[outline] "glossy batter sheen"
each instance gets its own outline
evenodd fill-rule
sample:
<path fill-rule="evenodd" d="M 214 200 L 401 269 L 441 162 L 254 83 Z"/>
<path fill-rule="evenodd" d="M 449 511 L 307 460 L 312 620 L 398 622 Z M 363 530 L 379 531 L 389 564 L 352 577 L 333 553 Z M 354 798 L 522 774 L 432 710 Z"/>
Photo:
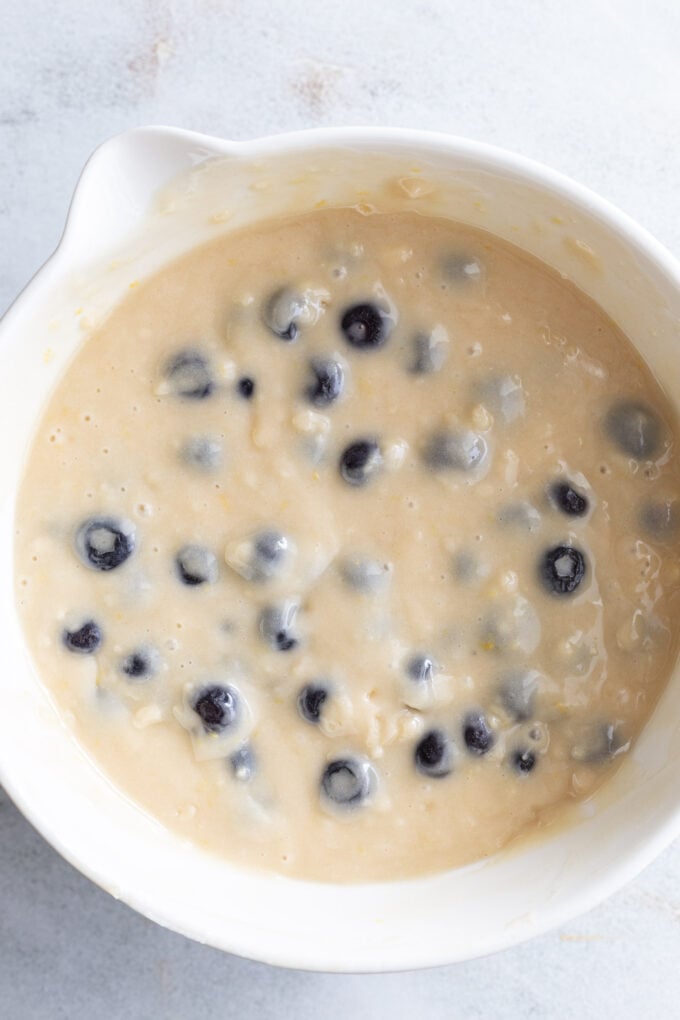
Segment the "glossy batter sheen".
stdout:
<path fill-rule="evenodd" d="M 512 838 L 557 818 L 563 804 L 591 793 L 628 751 L 668 676 L 676 656 L 679 572 L 677 433 L 670 406 L 629 342 L 593 303 L 539 262 L 481 232 L 411 214 L 362 215 L 352 210 L 329 210 L 243 232 L 200 248 L 137 288 L 81 348 L 50 400 L 30 453 L 17 511 L 17 592 L 26 635 L 40 674 L 87 750 L 117 785 L 159 820 L 202 846 L 243 864 L 332 881 L 387 879 L 454 867 L 494 853 Z"/>

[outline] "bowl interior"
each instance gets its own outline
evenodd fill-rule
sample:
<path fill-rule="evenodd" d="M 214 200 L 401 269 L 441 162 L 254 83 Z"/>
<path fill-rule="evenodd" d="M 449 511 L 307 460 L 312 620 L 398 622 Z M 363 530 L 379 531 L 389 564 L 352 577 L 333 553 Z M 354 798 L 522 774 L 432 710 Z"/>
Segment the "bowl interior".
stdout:
<path fill-rule="evenodd" d="M 305 968 L 360 971 L 405 968 L 462 960 L 525 939 L 594 905 L 645 865 L 680 830 L 680 677 L 675 674 L 647 727 L 615 776 L 591 801 L 570 809 L 567 820 L 540 839 L 518 842 L 496 857 L 468 868 L 406 882 L 336 887 L 239 870 L 202 852 L 161 827 L 122 795 L 84 754 L 37 679 L 27 654 L 14 609 L 12 551 L 14 498 L 37 415 L 58 376 L 84 336 L 136 282 L 192 246 L 257 220 L 326 205 L 359 205 L 365 212 L 404 209 L 447 217 L 491 231 L 545 260 L 597 301 L 633 339 L 676 407 L 680 407 L 680 360 L 677 356 L 680 274 L 676 262 L 640 228 L 595 196 L 548 170 L 496 150 L 442 136 L 397 131 L 349 130 L 305 133 L 242 144 L 227 143 L 166 129 L 144 129 L 115 138 L 95 154 L 78 186 L 63 244 L 7 315 L 0 329 L 0 421 L 5 439 L 0 450 L 0 602 L 5 659 L 0 720 L 0 777 L 22 810 L 57 849 L 94 880 L 153 919 L 204 942 L 258 959 Z"/>

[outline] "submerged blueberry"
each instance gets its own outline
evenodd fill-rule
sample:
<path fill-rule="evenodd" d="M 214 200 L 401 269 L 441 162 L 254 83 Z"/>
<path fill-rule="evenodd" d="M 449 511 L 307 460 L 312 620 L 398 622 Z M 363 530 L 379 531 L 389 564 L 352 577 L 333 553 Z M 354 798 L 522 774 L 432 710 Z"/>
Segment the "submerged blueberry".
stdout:
<path fill-rule="evenodd" d="M 266 305 L 263 318 L 265 323 L 274 335 L 287 342 L 295 340 L 299 331 L 298 321 L 306 309 L 306 303 L 304 297 L 290 288 L 285 287 L 273 292 Z"/>
<path fill-rule="evenodd" d="M 75 544 L 78 554 L 85 564 L 99 571 L 109 571 L 122 565 L 133 554 L 136 539 L 134 526 L 129 522 L 110 516 L 89 518 L 81 525 L 76 534 Z"/>
<path fill-rule="evenodd" d="M 505 709 L 515 721 L 525 721 L 532 717 L 535 699 L 539 684 L 539 674 L 534 670 L 517 668 L 506 671 L 500 678 L 500 698 Z"/>
<path fill-rule="evenodd" d="M 463 736 L 466 747 L 472 754 L 482 755 L 488 752 L 496 742 L 493 732 L 490 728 L 485 716 L 480 712 L 471 712 L 464 718 L 463 729 Z"/>
<path fill-rule="evenodd" d="M 343 581 L 351 588 L 358 592 L 375 595 L 384 591 L 388 588 L 392 575 L 392 568 L 391 564 L 356 555 L 345 558 L 340 564 L 340 573 Z"/>
<path fill-rule="evenodd" d="M 156 656 L 147 648 L 141 647 L 132 651 L 121 661 L 120 668 L 123 673 L 129 678 L 135 680 L 147 679 L 153 676 L 156 671 Z"/>
<path fill-rule="evenodd" d="M 225 558 L 230 567 L 246 580 L 250 582 L 263 583 L 279 575 L 284 567 L 286 562 L 295 552 L 294 544 L 281 532 L 272 528 L 267 528 L 253 535 L 229 542 L 225 551 Z"/>
<path fill-rule="evenodd" d="M 461 549 L 453 555 L 451 565 L 454 578 L 463 584 L 473 584 L 478 582 L 488 575 L 489 571 L 489 566 L 476 554 L 465 549 Z"/>
<path fill-rule="evenodd" d="M 362 486 L 382 467 L 382 455 L 378 443 L 372 439 L 363 439 L 354 442 L 347 446 L 340 457 L 339 470 L 342 477 L 348 484 L 355 486 Z"/>
<path fill-rule="evenodd" d="M 206 435 L 197 435 L 187 439 L 183 445 L 181 451 L 182 460 L 187 464 L 203 472 L 210 472 L 215 470 L 220 466 L 222 458 L 222 444 L 219 439 Z"/>
<path fill-rule="evenodd" d="M 549 592 L 559 595 L 565 595 L 572 594 L 580 585 L 586 573 L 586 561 L 583 554 L 576 547 L 560 545 L 549 550 L 543 555 L 539 565 L 539 571 L 541 579 L 545 587 Z"/>
<path fill-rule="evenodd" d="M 578 491 L 568 481 L 560 481 L 553 484 L 549 491 L 550 498 L 556 507 L 568 516 L 583 516 L 588 512 L 589 504 L 587 497 Z"/>
<path fill-rule="evenodd" d="M 215 385 L 210 364 L 206 356 L 196 349 L 186 349 L 176 354 L 166 366 L 166 378 L 173 394 L 182 398 L 194 400 L 201 400 L 210 396 L 214 390 Z"/>
<path fill-rule="evenodd" d="M 680 527 L 680 503 L 674 497 L 653 502 L 644 506 L 639 516 L 639 523 L 649 538 L 661 543 L 668 542 L 676 538 Z"/>
<path fill-rule="evenodd" d="M 307 721 L 314 724 L 319 723 L 321 716 L 322 708 L 329 696 L 329 691 L 327 687 L 319 683 L 309 683 L 302 688 L 298 695 L 297 704 L 300 715 Z"/>
<path fill-rule="evenodd" d="M 309 402 L 318 407 L 325 407 L 336 401 L 342 393 L 344 384 L 344 370 L 340 362 L 334 359 L 317 359 L 310 361 L 310 368 L 312 376 L 312 380 L 305 390 L 305 395 Z"/>
<path fill-rule="evenodd" d="M 465 472 L 472 472 L 481 467 L 487 458 L 488 452 L 487 442 L 482 435 L 471 430 L 460 428 L 455 428 L 447 431 L 437 432 L 430 437 L 424 449 L 424 460 L 435 471 L 450 470 Z"/>
<path fill-rule="evenodd" d="M 243 745 L 230 756 L 229 763 L 233 777 L 240 782 L 248 782 L 253 778 L 257 770 L 257 761 L 252 746 L 248 743 Z"/>
<path fill-rule="evenodd" d="M 472 398 L 479 401 L 489 409 L 495 417 L 499 418 L 507 425 L 511 424 L 524 415 L 526 407 L 525 395 L 521 378 L 516 375 L 499 374 L 494 372 L 478 380 L 472 386 Z"/>
<path fill-rule="evenodd" d="M 191 703 L 191 707 L 201 720 L 204 731 L 210 733 L 221 733 L 233 725 L 238 719 L 240 712 L 239 696 L 235 688 L 229 685 L 211 684 L 200 689 L 195 695 Z"/>
<path fill-rule="evenodd" d="M 515 769 L 522 774 L 526 774 L 533 770 L 536 763 L 536 755 L 531 751 L 527 749 L 521 749 L 514 752 L 512 756 L 512 763 Z"/>
<path fill-rule="evenodd" d="M 409 366 L 411 372 L 418 375 L 435 373 L 440 370 L 445 362 L 449 340 L 447 330 L 441 326 L 437 326 L 429 333 L 417 333 L 412 340 L 412 359 Z"/>
<path fill-rule="evenodd" d="M 575 725 L 571 756 L 574 760 L 588 764 L 600 764 L 628 750 L 630 746 L 630 742 L 621 731 L 623 724 L 619 721 L 612 723 L 606 723 L 598 721 Z"/>
<path fill-rule="evenodd" d="M 103 635 L 100 626 L 94 620 L 90 619 L 85 622 L 78 628 L 73 630 L 65 629 L 62 633 L 62 639 L 65 646 L 69 651 L 80 654 L 93 654 L 100 646 L 103 639 Z"/>
<path fill-rule="evenodd" d="M 335 805 L 350 808 L 357 807 L 367 799 L 371 793 L 374 785 L 374 773 L 370 764 L 365 760 L 353 758 L 342 758 L 330 762 L 324 770 L 321 779 L 321 789 L 324 796 Z"/>
<path fill-rule="evenodd" d="M 537 531 L 541 525 L 541 516 L 539 512 L 533 505 L 526 501 L 519 501 L 502 507 L 498 514 L 497 519 L 500 524 L 506 527 L 531 533 Z"/>
<path fill-rule="evenodd" d="M 452 748 L 450 740 L 442 730 L 434 729 L 427 732 L 417 745 L 414 754 L 415 763 L 417 771 L 432 778 L 441 778 L 449 775 L 452 769 Z"/>
<path fill-rule="evenodd" d="M 267 529 L 257 534 L 254 540 L 253 549 L 255 572 L 264 579 L 275 575 L 279 570 L 289 550 L 289 542 L 285 535 L 273 529 Z"/>
<path fill-rule="evenodd" d="M 460 285 L 481 281 L 484 276 L 484 269 L 482 264 L 476 256 L 459 252 L 453 252 L 444 257 L 441 264 L 444 279 L 449 282 Z"/>
<path fill-rule="evenodd" d="M 426 655 L 422 654 L 415 654 L 410 658 L 406 664 L 406 671 L 408 678 L 417 683 L 430 683 L 433 678 L 435 670 L 435 665 L 433 659 Z"/>
<path fill-rule="evenodd" d="M 655 456 L 661 444 L 662 432 L 660 421 L 651 409 L 641 402 L 626 400 L 613 405 L 604 419 L 604 429 L 609 438 L 622 452 L 635 459 L 649 459 Z"/>
<path fill-rule="evenodd" d="M 177 553 L 175 561 L 178 575 L 181 581 L 188 586 L 196 586 L 206 583 L 213 583 L 217 580 L 218 572 L 218 566 L 216 557 L 210 550 L 198 545 L 186 545 Z"/>
<path fill-rule="evenodd" d="M 387 339 L 392 323 L 391 317 L 383 310 L 375 304 L 366 302 L 353 305 L 345 310 L 340 319 L 340 327 L 346 341 L 353 347 L 364 350 L 380 347 Z"/>
<path fill-rule="evenodd" d="M 293 651 L 299 644 L 299 639 L 295 632 L 295 621 L 298 609 L 298 603 L 291 601 L 286 601 L 279 604 L 265 607 L 260 616 L 259 626 L 260 634 L 268 645 L 274 650 L 284 652 Z"/>

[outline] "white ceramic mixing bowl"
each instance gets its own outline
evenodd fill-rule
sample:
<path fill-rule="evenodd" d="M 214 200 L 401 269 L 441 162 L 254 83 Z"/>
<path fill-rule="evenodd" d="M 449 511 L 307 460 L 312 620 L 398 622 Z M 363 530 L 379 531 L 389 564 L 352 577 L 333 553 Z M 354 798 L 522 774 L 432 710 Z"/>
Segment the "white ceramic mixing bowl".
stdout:
<path fill-rule="evenodd" d="M 680 407 L 680 265 L 640 227 L 599 197 L 545 167 L 495 149 L 443 135 L 399 130 L 355 129 L 323 130 L 235 143 L 163 128 L 148 128 L 115 137 L 96 152 L 82 174 L 60 247 L 9 311 L 0 327 L 0 610 L 3 662 L 0 690 L 0 778 L 19 807 L 55 848 L 90 878 L 149 917 L 195 939 L 252 958 L 307 969 L 377 971 L 441 964 L 484 954 L 535 935 L 592 907 L 636 874 L 680 832 L 680 676 L 676 672 L 647 727 L 613 779 L 592 800 L 571 810 L 568 824 L 475 866 L 406 882 L 345 886 L 308 883 L 239 869 L 210 856 L 159 826 L 112 786 L 78 746 L 33 671 L 17 620 L 13 595 L 12 537 L 15 493 L 37 414 L 66 362 L 87 330 L 137 281 L 188 247 L 260 218 L 327 205 L 357 205 L 364 210 L 404 208 L 442 215 L 492 231 L 545 260 L 594 298 L 636 343 L 676 407 Z"/>

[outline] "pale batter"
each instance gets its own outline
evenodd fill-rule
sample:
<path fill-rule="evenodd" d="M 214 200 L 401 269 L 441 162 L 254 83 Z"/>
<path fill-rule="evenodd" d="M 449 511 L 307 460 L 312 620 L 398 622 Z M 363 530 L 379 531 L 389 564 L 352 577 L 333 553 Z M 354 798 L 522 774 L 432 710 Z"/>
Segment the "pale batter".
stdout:
<path fill-rule="evenodd" d="M 671 671 L 677 648 L 680 529 L 677 424 L 660 388 L 625 337 L 592 302 L 538 261 L 482 232 L 411 214 L 366 215 L 335 209 L 260 227 L 202 246 L 136 289 L 77 353 L 46 409 L 30 453 L 17 510 L 17 591 L 26 635 L 41 676 L 87 749 L 113 781 L 150 813 L 192 841 L 243 864 L 332 881 L 387 879 L 454 867 L 498 851 L 509 839 L 558 817 L 561 804 L 590 794 L 628 750 Z"/>

